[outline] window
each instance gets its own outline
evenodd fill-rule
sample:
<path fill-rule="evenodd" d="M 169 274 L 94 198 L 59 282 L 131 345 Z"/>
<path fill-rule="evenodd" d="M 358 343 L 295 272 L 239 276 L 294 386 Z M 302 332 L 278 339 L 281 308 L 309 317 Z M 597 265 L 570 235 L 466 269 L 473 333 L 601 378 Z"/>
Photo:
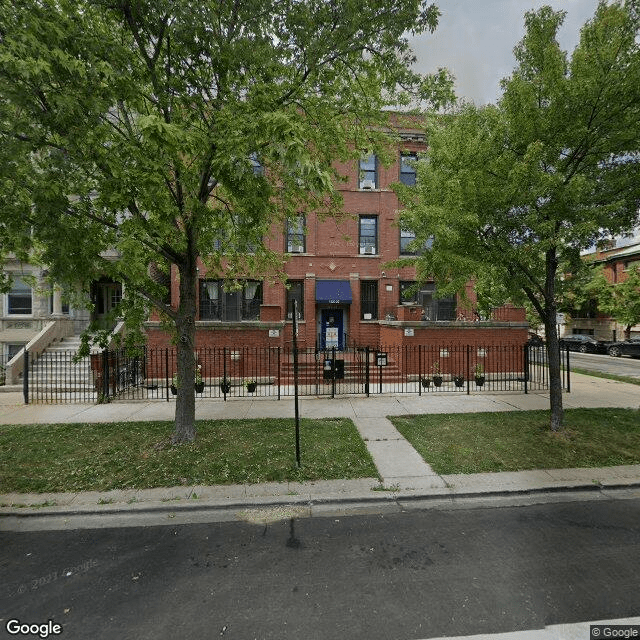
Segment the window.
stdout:
<path fill-rule="evenodd" d="M 234 212 L 230 221 L 231 229 L 221 229 L 217 237 L 213 241 L 213 250 L 220 251 L 227 253 L 236 252 L 254 254 L 257 252 L 257 245 L 252 236 L 249 228 L 252 224 L 250 219 L 245 219 Z"/>
<path fill-rule="evenodd" d="M 411 231 L 400 229 L 400 254 L 409 255 L 416 255 L 417 251 L 413 248 L 409 246 L 415 239 L 415 233 Z"/>
<path fill-rule="evenodd" d="M 252 152 L 250 155 L 250 160 L 254 176 L 264 176 L 264 168 L 260 162 L 259 163 L 258 157 L 256 152 Z"/>
<path fill-rule="evenodd" d="M 7 362 L 14 358 L 26 344 L 7 344 Z"/>
<path fill-rule="evenodd" d="M 456 296 L 441 298 L 435 298 L 436 286 L 433 282 L 425 284 L 417 291 L 408 294 L 409 289 L 414 286 L 416 282 L 410 281 L 400 282 L 400 304 L 410 302 L 419 304 L 423 310 L 422 320 L 445 321 L 454 321 L 456 318 Z"/>
<path fill-rule="evenodd" d="M 360 284 L 361 317 L 364 320 L 374 320 L 378 318 L 378 282 L 374 280 L 363 280 Z"/>
<path fill-rule="evenodd" d="M 377 158 L 374 154 L 361 158 L 359 162 L 359 189 L 377 189 Z"/>
<path fill-rule="evenodd" d="M 6 297 L 7 302 L 6 309 L 7 315 L 32 315 L 32 291 L 30 286 L 19 277 L 13 277 L 12 287 Z"/>
<path fill-rule="evenodd" d="M 405 185 L 409 186 L 413 186 L 416 184 L 417 172 L 417 155 L 414 153 L 402 153 L 400 159 L 400 182 Z"/>
<path fill-rule="evenodd" d="M 239 321 L 259 320 L 262 301 L 262 283 L 257 281 L 245 281 L 238 290 L 233 290 L 232 286 L 228 284 L 226 290 L 224 280 L 201 280 L 199 301 L 200 305 L 199 319 L 204 320 Z"/>
<path fill-rule="evenodd" d="M 287 320 L 293 320 L 293 314 L 294 300 L 297 301 L 298 319 L 300 320 L 304 319 L 304 281 L 288 281 L 287 283 L 286 298 Z"/>
<path fill-rule="evenodd" d="M 377 254 L 377 216 L 360 216 L 359 221 L 359 254 Z"/>
<path fill-rule="evenodd" d="M 417 248 L 410 246 L 416 237 L 415 233 L 413 231 L 401 229 L 400 232 L 400 255 L 417 255 L 432 248 L 433 242 L 433 237 L 428 238 L 422 249 L 418 250 Z"/>
<path fill-rule="evenodd" d="M 306 249 L 305 222 L 305 215 L 299 215 L 287 222 L 286 243 L 286 250 L 290 253 L 304 253 Z"/>

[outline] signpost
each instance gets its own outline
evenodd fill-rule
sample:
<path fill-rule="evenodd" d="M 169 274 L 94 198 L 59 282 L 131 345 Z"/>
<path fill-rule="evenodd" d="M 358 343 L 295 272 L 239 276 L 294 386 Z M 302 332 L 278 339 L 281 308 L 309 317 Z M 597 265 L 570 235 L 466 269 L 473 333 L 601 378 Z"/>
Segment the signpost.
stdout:
<path fill-rule="evenodd" d="M 295 421 L 296 458 L 298 469 L 301 465 L 300 444 L 299 411 L 298 382 L 298 353 L 297 346 L 298 324 L 298 319 L 297 300 L 294 299 L 293 304 L 293 342 L 294 386 Z"/>

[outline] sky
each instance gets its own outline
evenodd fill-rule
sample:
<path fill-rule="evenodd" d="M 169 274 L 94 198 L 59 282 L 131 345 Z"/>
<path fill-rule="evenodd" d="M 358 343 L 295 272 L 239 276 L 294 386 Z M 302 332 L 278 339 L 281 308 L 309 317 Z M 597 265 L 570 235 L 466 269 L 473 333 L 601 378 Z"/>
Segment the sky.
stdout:
<path fill-rule="evenodd" d="M 500 80 L 511 75 L 516 63 L 513 50 L 524 34 L 524 14 L 548 4 L 555 10 L 566 10 L 566 16 L 558 35 L 561 48 L 570 54 L 578 43 L 581 26 L 594 15 L 599 0 L 434 0 L 441 12 L 438 26 L 434 34 L 424 34 L 411 40 L 412 47 L 417 58 L 414 70 L 423 73 L 431 73 L 444 66 L 456 77 L 455 90 L 458 97 L 473 102 L 478 106 L 496 102 L 501 95 Z M 616 244 L 621 247 L 640 241 L 640 226 L 632 238 L 618 238 Z"/>
<path fill-rule="evenodd" d="M 524 13 L 548 4 L 555 10 L 564 9 L 567 13 L 558 37 L 561 47 L 570 53 L 578 42 L 580 29 L 585 22 L 592 17 L 598 4 L 596 0 L 434 0 L 441 12 L 438 29 L 432 34 L 424 34 L 412 40 L 412 47 L 418 59 L 414 69 L 422 73 L 433 73 L 440 67 L 446 67 L 456 78 L 456 95 L 479 105 L 496 102 L 500 94 L 500 80 L 510 75 L 515 65 L 513 50 L 524 34 Z"/>

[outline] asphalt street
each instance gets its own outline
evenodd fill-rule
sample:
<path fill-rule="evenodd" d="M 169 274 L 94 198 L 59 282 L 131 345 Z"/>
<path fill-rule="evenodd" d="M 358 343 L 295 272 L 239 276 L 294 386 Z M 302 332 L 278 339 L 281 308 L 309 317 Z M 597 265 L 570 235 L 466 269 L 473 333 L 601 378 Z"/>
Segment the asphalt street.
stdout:
<path fill-rule="evenodd" d="M 640 610 L 640 499 L 600 500 L 515 507 L 415 510 L 396 513 L 270 520 L 259 513 L 247 512 L 245 521 L 110 529 L 0 533 L 2 588 L 0 598 L 3 633 L 9 617 L 28 623 L 52 622 L 62 626 L 62 638 L 95 639 L 233 638 L 411 640 L 443 636 L 493 633 L 542 628 L 546 625 L 635 616 Z"/>
<path fill-rule="evenodd" d="M 583 354 L 576 352 L 571 352 L 570 357 L 571 367 L 611 374 L 622 376 L 626 376 L 640 378 L 640 359 L 627 357 L 614 357 L 604 354 Z"/>

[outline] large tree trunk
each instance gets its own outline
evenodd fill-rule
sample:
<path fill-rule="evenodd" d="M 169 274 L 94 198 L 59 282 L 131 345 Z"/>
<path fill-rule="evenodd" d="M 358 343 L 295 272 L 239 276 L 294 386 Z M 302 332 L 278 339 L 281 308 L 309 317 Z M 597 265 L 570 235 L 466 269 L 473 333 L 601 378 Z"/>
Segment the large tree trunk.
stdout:
<path fill-rule="evenodd" d="M 550 427 L 552 431 L 559 432 L 563 430 L 563 412 L 562 383 L 559 340 L 556 322 L 557 312 L 557 307 L 555 299 L 555 280 L 558 262 L 555 249 L 549 249 L 546 255 L 545 311 L 544 316 L 545 331 L 547 340 L 547 351 L 549 363 L 550 409 Z"/>
<path fill-rule="evenodd" d="M 195 344 L 195 328 L 197 273 L 194 260 L 193 264 L 179 265 L 180 285 L 180 300 L 176 322 L 177 336 L 177 356 L 178 390 L 176 402 L 175 421 L 175 431 L 172 439 L 173 443 L 189 442 L 194 440 L 196 436 L 195 425 L 195 356 L 194 352 Z"/>

